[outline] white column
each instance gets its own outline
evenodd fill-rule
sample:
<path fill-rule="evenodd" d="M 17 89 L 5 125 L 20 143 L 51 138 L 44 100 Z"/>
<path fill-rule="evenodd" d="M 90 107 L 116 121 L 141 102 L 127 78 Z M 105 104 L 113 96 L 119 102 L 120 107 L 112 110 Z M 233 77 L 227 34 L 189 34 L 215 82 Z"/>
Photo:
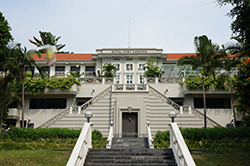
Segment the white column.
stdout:
<path fill-rule="evenodd" d="M 135 84 L 135 91 L 137 91 L 137 84 Z"/>
<path fill-rule="evenodd" d="M 72 114 L 73 109 L 74 108 L 70 107 L 70 111 L 69 114 Z"/>
<path fill-rule="evenodd" d="M 70 65 L 66 65 L 65 68 L 65 75 L 69 75 L 70 67 Z"/>
<path fill-rule="evenodd" d="M 158 77 L 155 77 L 155 83 L 158 84 Z"/>
<path fill-rule="evenodd" d="M 80 73 L 85 72 L 85 65 L 81 65 L 80 68 Z M 83 76 L 85 75 L 81 76 L 81 77 L 85 77 Z"/>
<path fill-rule="evenodd" d="M 102 84 L 105 84 L 105 79 L 106 78 L 102 77 Z"/>
<path fill-rule="evenodd" d="M 55 66 L 51 66 L 50 69 L 50 77 L 55 75 Z"/>

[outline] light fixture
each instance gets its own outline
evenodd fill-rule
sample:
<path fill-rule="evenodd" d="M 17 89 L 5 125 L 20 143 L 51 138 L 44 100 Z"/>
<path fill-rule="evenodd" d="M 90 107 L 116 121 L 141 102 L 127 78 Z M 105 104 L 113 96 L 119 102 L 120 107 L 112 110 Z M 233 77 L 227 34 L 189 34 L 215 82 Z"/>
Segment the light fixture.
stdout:
<path fill-rule="evenodd" d="M 93 117 L 92 113 L 88 111 L 85 113 L 85 118 L 87 119 L 87 123 L 89 123 L 91 118 Z"/>
<path fill-rule="evenodd" d="M 80 65 L 76 65 L 76 68 L 80 67 L 78 66 Z"/>
<path fill-rule="evenodd" d="M 114 122 L 112 121 L 111 120 L 110 125 L 113 126 Z"/>
<path fill-rule="evenodd" d="M 148 120 L 146 123 L 148 127 L 150 123 L 150 122 Z"/>
<path fill-rule="evenodd" d="M 168 92 L 168 88 L 167 86 L 165 92 Z"/>
<path fill-rule="evenodd" d="M 169 113 L 169 117 L 172 119 L 172 123 L 174 123 L 174 119 L 178 116 L 177 115 L 174 111 L 172 111 Z"/>
<path fill-rule="evenodd" d="M 95 92 L 94 86 L 92 89 L 92 92 Z"/>

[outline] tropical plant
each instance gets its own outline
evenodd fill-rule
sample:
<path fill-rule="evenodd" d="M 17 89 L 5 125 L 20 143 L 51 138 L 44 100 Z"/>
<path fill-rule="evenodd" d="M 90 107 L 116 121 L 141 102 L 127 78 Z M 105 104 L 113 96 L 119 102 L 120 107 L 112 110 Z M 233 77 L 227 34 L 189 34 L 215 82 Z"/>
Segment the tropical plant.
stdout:
<path fill-rule="evenodd" d="M 18 71 L 16 77 L 20 79 L 16 79 L 22 81 L 22 121 L 22 127 L 24 127 L 24 86 L 26 75 L 26 69 L 29 68 L 31 69 L 32 77 L 34 74 L 34 68 L 37 68 L 43 79 L 44 75 L 44 74 L 41 68 L 35 61 L 32 57 L 35 55 L 36 55 L 39 57 L 41 57 L 40 53 L 36 50 L 32 49 L 33 50 L 27 50 L 26 47 L 22 48 L 21 49 L 21 44 L 17 44 L 15 48 L 11 51 L 10 58 L 14 63 L 13 69 L 14 68 L 16 68 L 16 71 Z"/>
<path fill-rule="evenodd" d="M 236 76 L 236 80 L 234 88 L 236 91 L 237 98 L 237 102 L 234 104 L 233 105 L 238 113 L 238 115 L 242 115 L 243 118 L 242 123 L 243 124 L 247 124 L 245 125 L 250 126 L 250 115 L 249 117 L 250 111 L 250 105 L 249 101 L 250 95 L 250 59 L 249 57 L 242 60 L 241 60 L 240 64 L 236 67 L 238 67 L 238 73 Z"/>
<path fill-rule="evenodd" d="M 117 68 L 115 64 L 105 63 L 102 68 L 103 68 L 102 72 L 104 73 L 104 77 L 114 77 L 115 74 L 118 69 Z"/>
<path fill-rule="evenodd" d="M 59 40 L 62 37 L 57 37 L 50 32 L 43 32 L 39 31 L 41 40 L 37 39 L 34 35 L 33 37 L 35 41 L 31 40 L 30 38 L 29 40 L 30 42 L 40 48 L 45 52 L 45 49 L 43 47 L 47 45 L 55 46 L 57 51 L 61 49 L 67 45 L 63 44 L 57 44 Z"/>
<path fill-rule="evenodd" d="M 231 4 L 233 7 L 227 15 L 233 19 L 235 20 L 231 23 L 232 37 L 232 38 L 237 40 L 240 43 L 244 44 L 244 52 L 248 52 L 249 54 L 250 48 L 250 16 L 249 18 L 250 12 L 250 1 L 248 0 L 217 0 L 217 4 L 218 3 L 220 7 L 224 5 Z"/>
<path fill-rule="evenodd" d="M 144 64 L 146 69 L 147 69 L 145 73 L 145 76 L 148 77 L 161 77 L 162 73 L 160 70 L 160 69 L 155 63 L 159 61 L 157 59 L 153 59 L 151 58 L 149 59 L 148 59 L 146 64 Z"/>
<path fill-rule="evenodd" d="M 197 68 L 201 68 L 200 73 L 202 77 L 203 87 L 203 92 L 204 112 L 204 126 L 206 129 L 206 102 L 205 91 L 204 78 L 205 76 L 209 76 L 213 78 L 214 80 L 216 73 L 216 69 L 221 65 L 220 61 L 221 57 L 225 56 L 219 46 L 219 45 L 212 43 L 211 39 L 207 39 L 209 38 L 205 35 L 203 35 L 201 36 L 195 36 L 194 40 L 196 55 L 187 55 L 180 58 L 177 63 L 178 66 L 185 65 L 190 65 L 192 66 L 192 70 L 196 70 Z"/>
<path fill-rule="evenodd" d="M 71 71 L 69 71 L 69 74 L 75 78 L 77 78 L 78 81 L 80 81 L 80 77 L 85 74 L 84 72 L 80 73 L 80 70 L 76 70 L 75 72 Z"/>

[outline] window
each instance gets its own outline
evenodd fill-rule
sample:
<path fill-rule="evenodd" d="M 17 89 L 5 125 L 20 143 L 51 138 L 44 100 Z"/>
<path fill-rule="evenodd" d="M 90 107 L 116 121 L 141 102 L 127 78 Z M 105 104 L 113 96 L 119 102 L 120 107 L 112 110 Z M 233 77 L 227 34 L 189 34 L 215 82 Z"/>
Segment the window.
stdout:
<path fill-rule="evenodd" d="M 30 67 L 26 67 L 25 71 L 26 70 L 27 71 L 31 71 L 31 68 Z M 33 68 L 33 71 L 35 71 L 35 67 L 31 67 Z"/>
<path fill-rule="evenodd" d="M 231 108 L 230 103 L 230 98 L 206 98 L 206 108 Z M 203 99 L 204 98 L 194 98 L 194 107 L 197 108 L 204 108 Z"/>
<path fill-rule="evenodd" d="M 49 67 L 47 66 L 42 68 L 46 69 L 44 70 L 48 72 Z"/>
<path fill-rule="evenodd" d="M 120 71 L 120 64 L 114 64 L 118 70 L 116 71 Z"/>
<path fill-rule="evenodd" d="M 133 64 L 126 64 L 126 71 L 133 71 Z"/>
<path fill-rule="evenodd" d="M 78 66 L 79 67 L 75 66 L 71 66 L 71 71 L 75 71 L 80 70 L 80 67 Z"/>
<path fill-rule="evenodd" d="M 144 72 L 145 68 L 144 64 L 139 64 L 139 66 L 138 71 L 142 71 L 143 70 Z"/>
<path fill-rule="evenodd" d="M 30 109 L 62 109 L 66 108 L 66 104 L 67 100 L 66 98 L 32 98 L 34 99 L 30 99 Z"/>
<path fill-rule="evenodd" d="M 120 83 L 120 75 L 115 75 L 115 83 L 118 84 Z"/>
<path fill-rule="evenodd" d="M 128 75 L 130 74 L 126 75 L 126 80 L 127 84 L 133 84 L 133 75 Z"/>
<path fill-rule="evenodd" d="M 64 72 L 65 71 L 65 67 L 63 66 L 56 66 L 55 71 L 58 72 Z"/>
<path fill-rule="evenodd" d="M 86 66 L 85 71 L 95 71 L 95 66 Z"/>
<path fill-rule="evenodd" d="M 145 82 L 145 75 L 141 75 L 143 74 L 139 75 L 140 79 L 139 77 L 140 81 L 140 84 L 144 84 Z"/>

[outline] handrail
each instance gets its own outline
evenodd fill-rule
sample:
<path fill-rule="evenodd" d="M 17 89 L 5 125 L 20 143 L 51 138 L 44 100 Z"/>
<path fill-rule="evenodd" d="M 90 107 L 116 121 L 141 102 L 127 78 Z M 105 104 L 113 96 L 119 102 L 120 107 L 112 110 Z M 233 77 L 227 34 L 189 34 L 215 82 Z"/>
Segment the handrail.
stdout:
<path fill-rule="evenodd" d="M 113 121 L 111 121 L 109 132 L 109 134 L 107 140 L 106 148 L 109 149 L 111 148 L 113 136 Z"/>
<path fill-rule="evenodd" d="M 95 103 L 101 99 L 107 94 L 111 92 L 111 86 L 110 86 L 107 88 L 99 94 L 93 98 L 89 100 L 81 106 L 79 106 L 81 110 L 86 110 L 87 107 Z"/>
<path fill-rule="evenodd" d="M 69 159 L 67 163 L 67 166 L 80 166 L 84 165 L 84 164 L 89 147 L 90 148 L 92 148 L 92 131 L 91 127 L 93 125 L 89 123 L 85 123 L 80 134 Z"/>
<path fill-rule="evenodd" d="M 146 125 L 147 133 L 148 141 L 148 145 L 150 149 L 154 149 L 154 145 L 153 142 L 154 140 L 152 138 L 151 130 L 149 125 L 150 123 L 148 120 L 146 124 L 148 125 Z"/>
<path fill-rule="evenodd" d="M 49 127 L 57 121 L 66 115 L 69 114 L 70 110 L 70 107 L 72 107 L 75 103 L 76 99 L 74 97 L 74 100 L 71 105 L 72 106 L 70 106 L 65 109 L 61 112 L 59 113 L 55 116 L 50 119 L 41 125 L 40 127 L 43 128 Z"/>
<path fill-rule="evenodd" d="M 176 160 L 178 166 L 196 166 L 196 165 L 191 155 L 187 146 L 179 129 L 177 124 L 175 123 L 171 123 L 170 125 L 169 123 L 170 129 L 170 149 L 171 147 Z"/>
<path fill-rule="evenodd" d="M 75 98 L 71 106 L 69 107 L 68 107 L 60 113 L 58 114 L 54 117 L 53 117 L 49 120 L 40 126 L 42 128 L 44 128 L 49 127 L 60 119 L 64 117 L 68 114 L 70 113 L 70 107 L 74 107 L 73 106 L 76 100 Z M 81 106 L 79 106 L 80 108 L 80 110 L 84 110 L 89 106 L 95 103 L 99 100 L 103 98 L 105 95 L 111 91 L 111 86 L 109 86 L 109 87 L 99 94 L 85 103 Z"/>
<path fill-rule="evenodd" d="M 180 106 L 172 100 L 167 97 L 151 86 L 149 84 L 149 92 L 153 93 L 155 95 L 161 99 L 163 101 L 171 106 L 178 111 L 180 111 L 181 106 Z M 191 109 L 191 110 L 197 117 L 202 119 L 204 116 L 204 114 L 198 110 L 191 106 L 187 106 L 192 108 Z M 208 123 L 212 125 L 213 126 L 217 126 L 222 127 L 222 126 L 210 118 L 208 117 L 206 117 Z M 184 106 L 183 108 L 185 108 Z"/>

